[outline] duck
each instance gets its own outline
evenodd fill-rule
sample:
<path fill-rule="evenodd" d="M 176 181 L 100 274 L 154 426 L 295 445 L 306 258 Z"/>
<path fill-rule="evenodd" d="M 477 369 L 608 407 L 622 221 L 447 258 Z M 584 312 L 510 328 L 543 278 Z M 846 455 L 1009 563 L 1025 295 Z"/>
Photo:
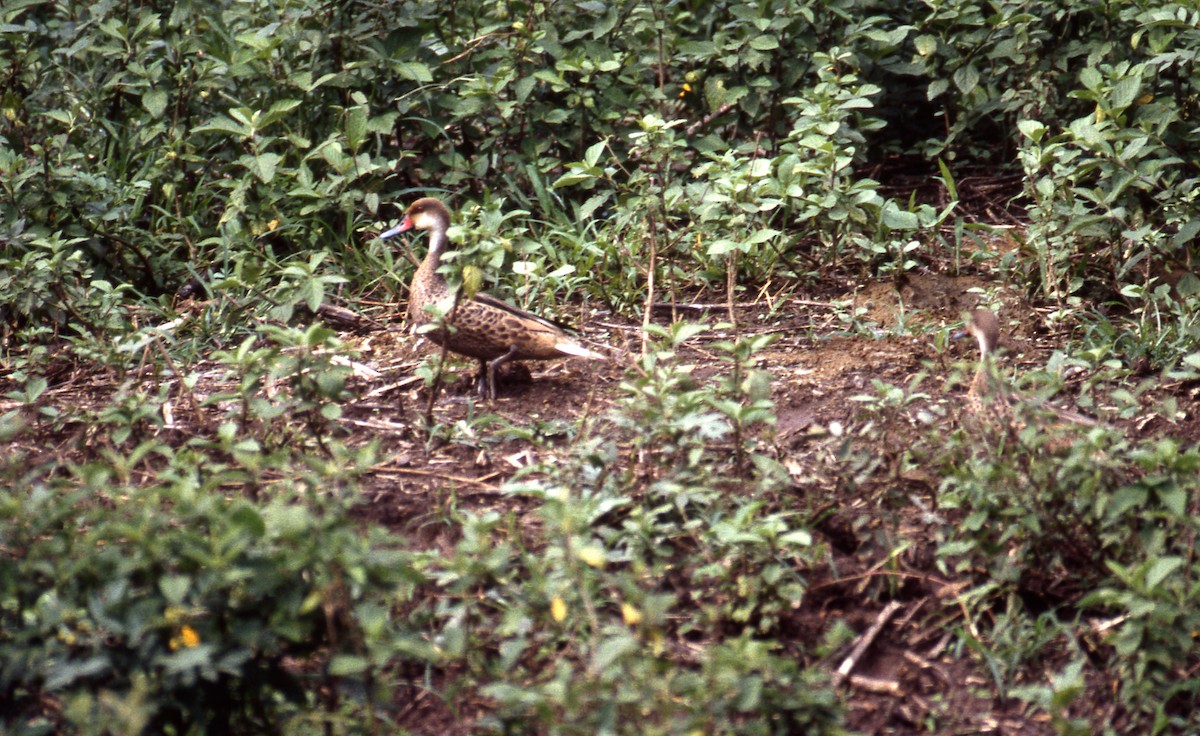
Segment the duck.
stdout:
<path fill-rule="evenodd" d="M 478 360 L 481 368 L 476 383 L 480 394 L 494 400 L 496 396 L 496 370 L 510 361 L 529 360 L 549 360 L 572 357 L 601 361 L 605 356 L 586 348 L 569 335 L 564 325 L 543 318 L 485 293 L 478 293 L 464 299 L 460 289 L 450 285 L 438 270 L 443 256 L 450 248 L 448 233 L 452 215 L 445 204 L 436 198 L 428 197 L 416 200 L 408 207 L 400 224 L 379 234 L 384 241 L 409 231 L 428 231 L 428 251 L 411 279 L 407 312 L 408 325 L 413 332 L 454 353 Z M 425 327 L 436 321 L 441 326 Z"/>
<path fill-rule="evenodd" d="M 985 430 L 997 430 L 1014 435 L 1027 425 L 1014 411 L 1014 406 L 1020 397 L 1010 391 L 998 375 L 994 366 L 992 356 L 999 345 L 1001 332 L 999 319 L 993 311 L 986 309 L 975 309 L 963 329 L 957 332 L 952 337 L 960 338 L 969 335 L 975 338 L 979 352 L 979 360 L 977 368 L 968 390 L 965 405 L 966 412 Z M 1056 418 L 1053 424 L 1058 425 L 1098 426 L 1100 422 L 1088 416 L 1046 405 L 1038 407 L 1048 411 Z"/>
<path fill-rule="evenodd" d="M 986 425 L 1001 427 L 1013 425 L 1012 400 L 1005 385 L 998 377 L 992 364 L 992 356 L 1000 342 L 1000 324 L 996 313 L 986 309 L 977 309 L 972 312 L 963 330 L 956 332 L 953 337 L 960 339 L 969 335 L 975 339 L 979 350 L 979 358 L 977 368 L 967 392 L 965 409 L 969 415 L 976 418 Z"/>

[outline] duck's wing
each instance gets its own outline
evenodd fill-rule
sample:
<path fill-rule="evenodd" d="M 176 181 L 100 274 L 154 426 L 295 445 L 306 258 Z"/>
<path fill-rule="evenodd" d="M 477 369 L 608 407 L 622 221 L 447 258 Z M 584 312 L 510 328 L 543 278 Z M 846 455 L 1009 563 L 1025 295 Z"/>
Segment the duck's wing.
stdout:
<path fill-rule="evenodd" d="M 542 317 L 522 309 L 488 294 L 481 292 L 474 295 L 473 300 L 491 308 L 502 310 L 520 319 L 537 322 L 546 327 L 567 333 L 575 333 L 579 331 L 573 326 L 563 322 Z"/>

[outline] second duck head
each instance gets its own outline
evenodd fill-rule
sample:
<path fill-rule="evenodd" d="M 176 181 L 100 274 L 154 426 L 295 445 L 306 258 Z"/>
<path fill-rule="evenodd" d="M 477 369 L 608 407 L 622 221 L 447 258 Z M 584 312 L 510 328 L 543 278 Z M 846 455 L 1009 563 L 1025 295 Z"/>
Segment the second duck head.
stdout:
<path fill-rule="evenodd" d="M 993 353 L 998 346 L 1000 337 L 1000 326 L 999 321 L 995 313 L 986 309 L 976 309 L 971 315 L 964 328 L 955 332 L 951 338 L 960 339 L 970 335 L 976 339 L 982 359 Z"/>

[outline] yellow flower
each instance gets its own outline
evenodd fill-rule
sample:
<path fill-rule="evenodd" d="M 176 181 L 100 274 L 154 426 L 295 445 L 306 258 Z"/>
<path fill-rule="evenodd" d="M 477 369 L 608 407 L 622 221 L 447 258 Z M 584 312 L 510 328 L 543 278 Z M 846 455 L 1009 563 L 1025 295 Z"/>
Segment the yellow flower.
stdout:
<path fill-rule="evenodd" d="M 181 648 L 196 648 L 200 643 L 200 637 L 197 631 L 189 625 L 185 624 L 180 629 L 178 634 L 169 640 L 169 647 L 172 651 L 176 651 Z"/>
<path fill-rule="evenodd" d="M 624 621 L 627 625 L 635 626 L 642 622 L 642 614 L 636 607 L 628 603 L 623 603 L 621 607 L 622 616 Z"/>
<path fill-rule="evenodd" d="M 579 559 L 590 567 L 600 569 L 605 566 L 606 560 L 604 551 L 598 547 L 593 545 L 589 545 L 579 549 L 576 554 Z"/>
<path fill-rule="evenodd" d="M 649 636 L 649 641 L 651 645 L 651 650 L 654 656 L 661 656 L 665 650 L 665 641 L 664 636 L 661 631 L 652 631 Z"/>
<path fill-rule="evenodd" d="M 561 597 L 555 596 L 551 602 L 550 611 L 552 619 L 556 622 L 561 623 L 565 618 L 567 614 L 567 606 Z"/>

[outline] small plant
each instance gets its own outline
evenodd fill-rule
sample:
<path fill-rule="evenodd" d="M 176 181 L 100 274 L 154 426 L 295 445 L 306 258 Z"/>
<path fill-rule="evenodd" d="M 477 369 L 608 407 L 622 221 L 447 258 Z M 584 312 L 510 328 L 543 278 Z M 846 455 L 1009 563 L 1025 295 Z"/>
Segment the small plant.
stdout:
<path fill-rule="evenodd" d="M 857 475 L 869 474 L 886 463 L 894 480 L 898 480 L 905 471 L 911 468 L 927 455 L 930 450 L 919 443 L 903 441 L 902 437 L 911 435 L 915 427 L 922 435 L 932 430 L 938 420 L 943 418 L 937 408 L 930 405 L 930 395 L 918 389 L 927 377 L 924 373 L 918 373 L 910 379 L 907 386 L 898 387 L 877 379 L 870 381 L 875 392 L 851 397 L 852 401 L 860 403 L 864 410 L 864 425 L 856 433 L 863 439 L 862 453 L 851 463 L 857 467 Z M 902 448 L 897 455 L 889 456 L 890 448 Z"/>
<path fill-rule="evenodd" d="M 264 327 L 262 333 L 268 344 L 258 348 L 259 338 L 247 337 L 235 351 L 217 353 L 217 359 L 226 364 L 229 375 L 241 381 L 235 390 L 216 393 L 208 398 L 207 404 L 225 405 L 228 424 L 217 434 L 229 438 L 253 437 L 252 443 L 269 451 L 289 445 L 302 437 L 310 437 L 320 446 L 328 450 L 325 440 L 336 428 L 335 422 L 341 414 L 339 401 L 345 398 L 346 383 L 352 371 L 345 360 L 337 357 L 338 345 L 329 329 L 315 325 L 305 330 Z"/>
<path fill-rule="evenodd" d="M 714 442 L 732 441 L 735 470 L 744 471 L 748 457 L 769 476 L 774 466 L 747 451 L 754 446 L 753 429 L 775 423 L 768 375 L 754 368 L 755 354 L 771 342 L 771 336 L 758 336 L 734 342 L 724 340 L 714 345 L 731 368 L 715 387 L 700 386 L 693 375 L 693 367 L 677 363 L 677 356 L 684 343 L 704 330 L 702 326 L 676 322 L 668 330 L 651 324 L 648 332 L 667 342 L 664 348 L 647 351 L 632 377 L 621 385 L 627 394 L 615 419 L 616 425 L 632 435 L 633 466 L 670 487 L 680 484 L 699 490 L 710 486 L 712 460 L 706 451 Z"/>

